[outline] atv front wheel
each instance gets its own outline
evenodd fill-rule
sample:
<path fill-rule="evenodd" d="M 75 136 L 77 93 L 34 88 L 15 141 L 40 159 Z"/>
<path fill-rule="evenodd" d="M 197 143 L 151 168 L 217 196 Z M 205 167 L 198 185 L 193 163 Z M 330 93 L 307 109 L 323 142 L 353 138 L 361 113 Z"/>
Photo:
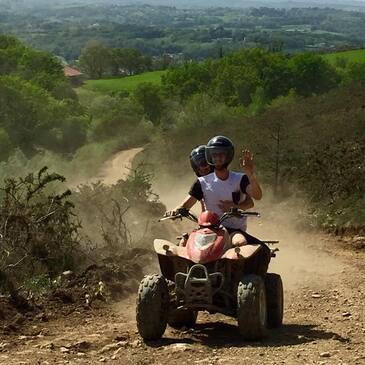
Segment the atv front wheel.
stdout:
<path fill-rule="evenodd" d="M 283 322 L 283 305 L 284 301 L 283 286 L 282 281 L 280 275 L 272 273 L 267 273 L 265 277 L 265 281 L 267 304 L 267 323 L 270 328 L 276 328 L 281 326 Z"/>
<path fill-rule="evenodd" d="M 267 312 L 265 286 L 263 279 L 257 275 L 246 275 L 239 283 L 237 293 L 237 316 L 239 331 L 242 336 L 245 340 L 257 340 L 265 336 L 266 330 Z"/>
<path fill-rule="evenodd" d="M 168 320 L 169 327 L 170 326 L 177 329 L 184 327 L 190 328 L 194 326 L 196 322 L 198 313 L 199 312 L 191 310 L 175 309 L 177 310 L 173 310 L 169 315 Z"/>
<path fill-rule="evenodd" d="M 138 331 L 144 340 L 155 340 L 161 338 L 166 328 L 167 324 L 169 301 L 169 296 L 167 284 L 165 279 L 163 276 L 155 274 L 156 275 L 149 275 L 144 277 L 139 286 L 136 310 L 136 318 Z"/>

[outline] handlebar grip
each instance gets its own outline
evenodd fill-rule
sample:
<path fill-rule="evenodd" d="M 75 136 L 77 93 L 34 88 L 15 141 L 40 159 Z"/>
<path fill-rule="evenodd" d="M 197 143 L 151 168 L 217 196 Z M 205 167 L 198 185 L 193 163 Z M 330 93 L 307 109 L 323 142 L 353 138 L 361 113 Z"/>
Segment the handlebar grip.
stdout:
<path fill-rule="evenodd" d="M 158 221 L 159 222 L 164 221 L 169 219 L 174 220 L 179 218 L 183 218 L 182 217 L 179 213 L 179 215 L 169 216 L 160 218 Z"/>
<path fill-rule="evenodd" d="M 260 213 L 256 212 L 243 212 L 242 214 L 246 215 L 250 215 L 260 217 Z"/>

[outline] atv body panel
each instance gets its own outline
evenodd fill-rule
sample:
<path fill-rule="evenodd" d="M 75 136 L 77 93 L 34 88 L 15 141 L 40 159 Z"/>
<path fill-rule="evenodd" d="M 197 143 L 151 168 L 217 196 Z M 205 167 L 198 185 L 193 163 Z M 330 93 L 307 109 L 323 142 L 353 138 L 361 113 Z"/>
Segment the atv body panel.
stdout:
<path fill-rule="evenodd" d="M 227 241 L 230 237 L 227 237 L 226 231 L 222 229 L 201 228 L 202 229 L 195 230 L 190 234 L 186 245 L 187 255 L 189 259 L 195 263 L 199 263 L 204 264 L 219 259 L 223 254 L 227 245 Z"/>

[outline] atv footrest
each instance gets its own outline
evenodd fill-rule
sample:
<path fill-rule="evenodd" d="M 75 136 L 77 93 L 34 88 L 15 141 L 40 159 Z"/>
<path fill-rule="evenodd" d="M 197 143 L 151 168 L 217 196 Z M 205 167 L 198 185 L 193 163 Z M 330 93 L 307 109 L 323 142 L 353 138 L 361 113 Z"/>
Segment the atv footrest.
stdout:
<path fill-rule="evenodd" d="M 212 304 L 214 294 L 222 288 L 224 280 L 222 273 L 218 272 L 209 274 L 206 267 L 200 264 L 196 264 L 192 266 L 187 274 L 181 273 L 176 273 L 175 278 L 177 296 L 183 296 L 185 303 L 190 304 Z"/>

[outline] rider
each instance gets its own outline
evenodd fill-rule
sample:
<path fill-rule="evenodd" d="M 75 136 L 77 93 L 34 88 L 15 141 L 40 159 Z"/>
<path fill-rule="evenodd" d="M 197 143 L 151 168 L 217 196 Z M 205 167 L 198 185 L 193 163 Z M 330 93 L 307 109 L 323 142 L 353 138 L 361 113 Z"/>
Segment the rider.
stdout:
<path fill-rule="evenodd" d="M 229 171 L 228 166 L 232 162 L 234 154 L 234 147 L 231 141 L 227 138 L 223 136 L 216 136 L 209 141 L 206 147 L 205 153 L 207 162 L 214 167 L 214 172 L 198 178 L 190 189 L 189 194 L 178 208 L 167 214 L 174 214 L 178 209 L 183 208 L 189 210 L 198 200 L 203 201 L 206 209 L 214 212 L 221 216 L 232 207 L 241 207 L 247 196 L 259 200 L 262 196 L 262 192 L 254 173 L 253 156 L 248 150 L 242 151 L 242 157 L 239 163 L 246 173 L 241 173 Z M 233 217 L 226 220 L 222 223 L 230 233 L 232 245 L 238 246 L 248 243 L 261 243 L 260 241 L 246 233 L 247 224 L 245 217 Z"/>
<path fill-rule="evenodd" d="M 191 166 L 195 173 L 198 177 L 207 175 L 213 172 L 214 171 L 214 167 L 208 164 L 206 160 L 205 154 L 206 150 L 206 145 L 200 145 L 196 147 L 191 151 L 189 158 Z"/>
<path fill-rule="evenodd" d="M 197 176 L 198 177 L 205 176 L 213 172 L 214 172 L 214 166 L 208 163 L 206 159 L 206 145 L 199 145 L 192 150 L 189 157 L 190 163 L 192 168 Z M 239 203 L 239 209 L 246 210 L 252 208 L 254 205 L 253 201 L 250 196 L 247 195 L 245 200 Z M 202 210 L 206 210 L 203 199 L 201 200 L 202 206 Z"/>

